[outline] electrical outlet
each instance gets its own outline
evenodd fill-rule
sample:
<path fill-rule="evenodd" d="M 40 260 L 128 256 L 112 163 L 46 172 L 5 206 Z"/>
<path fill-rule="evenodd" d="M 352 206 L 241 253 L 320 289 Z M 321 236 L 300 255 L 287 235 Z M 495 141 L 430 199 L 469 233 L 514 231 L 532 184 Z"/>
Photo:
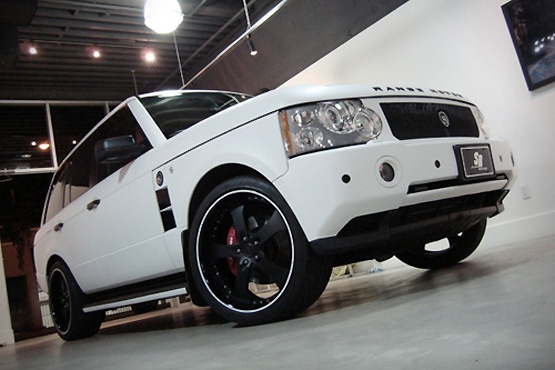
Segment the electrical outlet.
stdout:
<path fill-rule="evenodd" d="M 529 186 L 526 184 L 522 184 L 520 187 L 521 191 L 522 199 L 525 200 L 531 199 L 531 194 Z"/>

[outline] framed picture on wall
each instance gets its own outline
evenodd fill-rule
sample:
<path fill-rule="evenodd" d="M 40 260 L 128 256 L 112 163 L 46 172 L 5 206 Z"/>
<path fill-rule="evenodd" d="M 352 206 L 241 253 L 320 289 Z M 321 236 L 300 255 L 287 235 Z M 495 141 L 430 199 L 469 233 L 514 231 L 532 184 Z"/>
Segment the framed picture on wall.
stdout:
<path fill-rule="evenodd" d="M 555 0 L 513 0 L 501 6 L 519 59 L 528 87 L 530 91 L 555 81 Z"/>

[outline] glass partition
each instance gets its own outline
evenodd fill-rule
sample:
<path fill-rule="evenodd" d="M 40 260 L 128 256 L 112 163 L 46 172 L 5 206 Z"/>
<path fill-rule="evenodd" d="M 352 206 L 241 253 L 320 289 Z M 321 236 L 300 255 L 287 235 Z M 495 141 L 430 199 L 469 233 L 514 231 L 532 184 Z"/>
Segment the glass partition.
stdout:
<path fill-rule="evenodd" d="M 0 101 L 0 174 L 20 174 L 53 172 L 72 149 L 108 112 L 109 107 L 117 104 L 115 102 L 91 101 L 51 101 Z"/>
<path fill-rule="evenodd" d="M 104 106 L 78 106 L 50 105 L 50 112 L 55 142 L 56 157 L 59 164 L 82 138 L 107 114 Z"/>
<path fill-rule="evenodd" d="M 46 109 L 44 105 L 16 105 L 12 106 L 0 105 L 0 170 L 8 170 L 12 171 L 42 168 L 52 168 L 54 165 L 52 159 L 50 147 L 51 144 L 47 121 Z"/>

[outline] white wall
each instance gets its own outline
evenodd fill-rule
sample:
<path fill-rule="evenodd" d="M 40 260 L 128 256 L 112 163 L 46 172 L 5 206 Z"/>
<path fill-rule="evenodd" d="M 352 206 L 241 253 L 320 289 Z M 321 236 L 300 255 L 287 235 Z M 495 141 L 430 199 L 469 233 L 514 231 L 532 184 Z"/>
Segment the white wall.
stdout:
<path fill-rule="evenodd" d="M 5 277 L 4 268 L 1 245 L 1 240 L 0 243 L 0 347 L 6 344 L 10 344 L 14 343 L 14 336 L 11 324 L 10 311 L 8 299 L 7 294 L 7 290 Z"/>
<path fill-rule="evenodd" d="M 528 91 L 501 8 L 509 0 L 411 0 L 400 8 L 332 52 L 290 80 L 284 85 L 364 83 L 438 88 L 458 92 L 474 101 L 481 109 L 492 133 L 506 138 L 511 142 L 519 170 L 519 178 L 512 192 L 505 201 L 506 211 L 490 221 L 490 227 L 484 244 L 494 245 L 530 239 L 555 234 L 555 83 L 533 92 Z M 524 201 L 521 190 L 526 184 L 532 197 Z"/>

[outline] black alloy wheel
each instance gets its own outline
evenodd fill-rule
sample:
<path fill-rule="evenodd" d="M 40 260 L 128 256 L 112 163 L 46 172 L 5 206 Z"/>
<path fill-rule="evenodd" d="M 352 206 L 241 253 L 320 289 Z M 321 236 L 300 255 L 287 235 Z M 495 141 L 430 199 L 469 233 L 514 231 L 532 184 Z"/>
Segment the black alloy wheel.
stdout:
<path fill-rule="evenodd" d="M 425 269 L 437 269 L 452 266 L 470 256 L 476 249 L 479 245 L 485 233 L 487 222 L 486 218 L 465 231 L 446 238 L 447 247 L 439 250 L 428 248 L 428 245 L 424 244 L 397 253 L 395 256 L 405 263 L 413 267 Z"/>
<path fill-rule="evenodd" d="M 92 336 L 97 333 L 104 318 L 105 312 L 100 312 L 84 313 L 82 309 L 84 304 L 85 296 L 80 289 L 66 265 L 59 261 L 53 264 L 49 273 L 49 292 L 51 315 L 57 332 L 62 339 L 67 340 L 74 340 Z"/>
<path fill-rule="evenodd" d="M 309 247 L 303 232 L 292 212 L 276 189 L 265 181 L 250 177 L 240 177 L 225 182 L 214 189 L 203 201 L 192 224 L 189 247 L 189 255 L 194 281 L 205 299 L 217 313 L 229 320 L 242 325 L 256 325 L 286 318 L 309 307 L 320 295 L 324 289 L 331 273 L 331 261 L 314 256 Z"/>

